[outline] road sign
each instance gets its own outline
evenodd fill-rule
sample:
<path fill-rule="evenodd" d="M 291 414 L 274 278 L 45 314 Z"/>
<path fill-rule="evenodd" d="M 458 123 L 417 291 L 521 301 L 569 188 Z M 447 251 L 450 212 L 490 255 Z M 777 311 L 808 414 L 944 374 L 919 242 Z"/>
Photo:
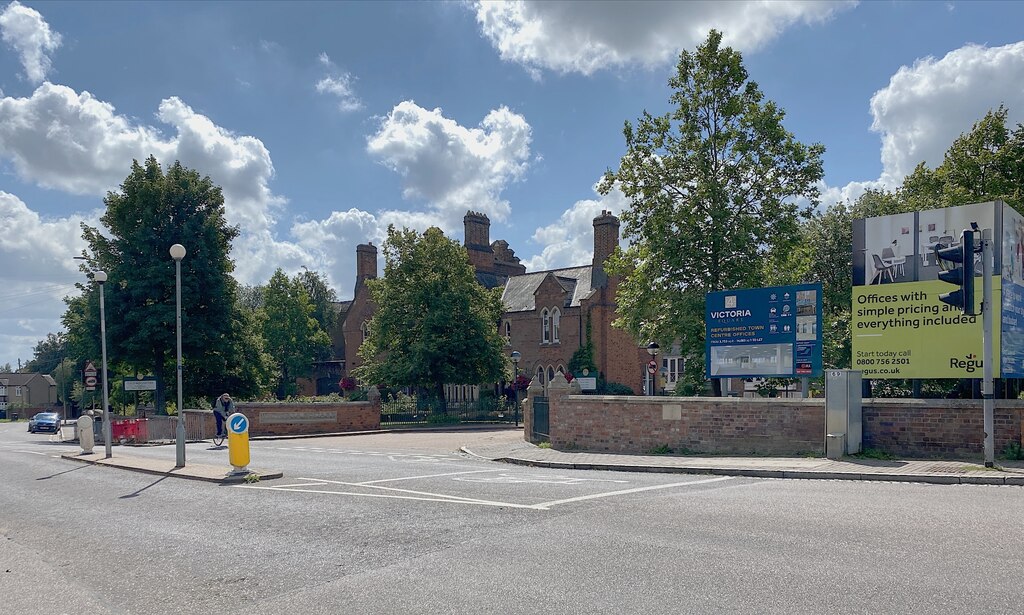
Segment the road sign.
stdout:
<path fill-rule="evenodd" d="M 144 377 L 134 377 L 136 378 L 126 377 L 123 380 L 123 387 L 125 391 L 156 391 L 156 380 L 155 376 L 146 376 Z"/>
<path fill-rule="evenodd" d="M 653 359 L 648 362 L 647 366 L 647 370 L 649 374 L 654 375 L 657 371 L 657 362 Z"/>
<path fill-rule="evenodd" d="M 248 418 L 243 414 L 237 412 L 227 417 L 229 454 L 229 461 L 233 467 L 236 474 L 243 474 L 248 472 L 247 467 L 250 461 L 248 429 L 249 425 Z"/>
<path fill-rule="evenodd" d="M 87 391 L 94 391 L 97 384 L 97 370 L 92 361 L 87 361 L 83 373 L 83 381 Z"/>
<path fill-rule="evenodd" d="M 248 432 L 248 420 L 246 416 L 240 413 L 236 413 L 230 416 L 228 421 L 229 425 L 229 429 L 232 433 L 241 434 Z"/>

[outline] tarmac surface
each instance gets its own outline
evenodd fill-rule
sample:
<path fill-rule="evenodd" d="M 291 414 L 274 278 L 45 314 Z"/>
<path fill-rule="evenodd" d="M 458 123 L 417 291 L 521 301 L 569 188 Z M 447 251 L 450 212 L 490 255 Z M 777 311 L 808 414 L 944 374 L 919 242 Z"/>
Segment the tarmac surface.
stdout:
<path fill-rule="evenodd" d="M 635 455 L 556 450 L 537 446 L 523 440 L 511 439 L 506 441 L 480 440 L 467 430 L 462 452 L 481 459 L 520 465 L 563 469 L 702 474 L 772 478 L 891 481 L 948 484 L 1024 485 L 1024 462 L 998 460 L 992 469 L 976 461 L 946 460 L 885 460 L 844 457 L 841 461 L 822 458 Z M 120 446 L 108 460 L 101 451 L 88 454 L 67 453 L 61 456 L 66 459 L 146 473 L 214 482 L 266 480 L 283 477 L 282 471 L 253 468 L 246 472 L 226 472 L 224 467 L 190 463 L 182 468 L 174 468 L 175 461 L 131 455 L 131 447 Z M 319 434 L 338 436 L 352 434 Z"/>

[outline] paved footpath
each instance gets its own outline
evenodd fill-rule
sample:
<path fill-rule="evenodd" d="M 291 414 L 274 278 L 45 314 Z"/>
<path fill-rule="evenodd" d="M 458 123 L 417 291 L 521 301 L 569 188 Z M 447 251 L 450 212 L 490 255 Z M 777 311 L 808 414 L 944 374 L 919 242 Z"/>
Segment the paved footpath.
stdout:
<path fill-rule="evenodd" d="M 634 471 L 672 473 L 688 473 L 777 478 L 837 479 L 848 480 L 870 480 L 956 484 L 1024 485 L 1024 461 L 997 461 L 995 469 L 976 462 L 936 460 L 878 460 L 847 457 L 840 461 L 821 458 L 734 457 L 706 457 L 614 454 L 562 451 L 539 447 L 524 441 L 502 443 L 466 445 L 461 450 L 482 459 L 532 466 L 568 469 Z"/>

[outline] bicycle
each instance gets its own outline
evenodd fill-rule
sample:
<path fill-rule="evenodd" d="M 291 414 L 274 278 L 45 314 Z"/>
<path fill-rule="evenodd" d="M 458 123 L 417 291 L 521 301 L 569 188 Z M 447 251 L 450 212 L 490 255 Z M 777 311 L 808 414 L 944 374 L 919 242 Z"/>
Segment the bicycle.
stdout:
<path fill-rule="evenodd" d="M 223 430 L 223 432 L 214 436 L 212 439 L 213 444 L 217 447 L 221 447 L 224 443 L 227 437 L 227 429 L 226 416 L 224 420 L 220 423 Z"/>

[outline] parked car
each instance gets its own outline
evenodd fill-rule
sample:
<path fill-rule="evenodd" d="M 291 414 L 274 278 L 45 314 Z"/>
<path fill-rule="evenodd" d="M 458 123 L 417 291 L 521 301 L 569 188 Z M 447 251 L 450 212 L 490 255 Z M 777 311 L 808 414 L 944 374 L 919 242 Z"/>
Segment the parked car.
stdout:
<path fill-rule="evenodd" d="M 43 412 L 35 414 L 28 422 L 28 433 L 45 432 L 50 432 L 55 433 L 59 431 L 60 427 L 60 419 L 58 413 L 48 412 Z"/>

